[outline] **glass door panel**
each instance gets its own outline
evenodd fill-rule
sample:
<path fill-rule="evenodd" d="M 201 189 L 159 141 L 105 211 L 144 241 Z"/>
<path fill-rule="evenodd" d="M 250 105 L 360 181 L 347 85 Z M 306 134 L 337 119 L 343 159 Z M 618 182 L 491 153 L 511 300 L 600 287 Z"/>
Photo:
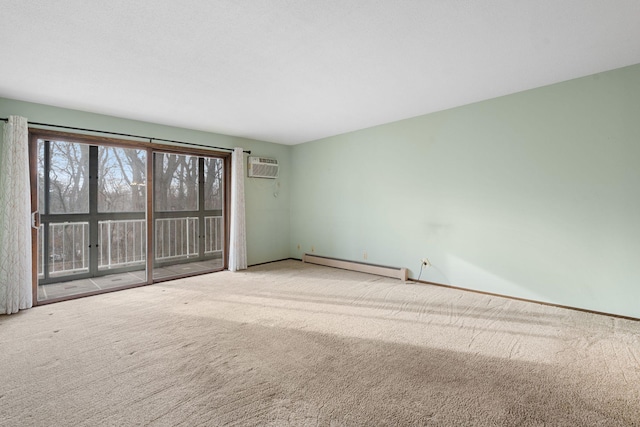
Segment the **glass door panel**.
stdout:
<path fill-rule="evenodd" d="M 163 279 L 223 269 L 223 225 L 222 208 L 224 200 L 223 183 L 223 159 L 211 158 L 156 152 L 154 164 L 154 279 Z"/>
<path fill-rule="evenodd" d="M 38 156 L 37 167 L 38 196 L 41 224 L 37 245 L 38 275 L 38 301 L 66 298 L 89 293 L 94 293 L 146 283 L 147 236 L 146 229 L 146 150 L 92 145 L 74 142 L 40 139 L 37 143 Z"/>
<path fill-rule="evenodd" d="M 97 234 L 98 238 L 97 263 L 98 274 L 122 272 L 146 281 L 147 238 L 146 218 L 147 178 L 146 180 L 147 155 L 146 150 L 120 147 L 98 147 L 97 209 L 98 213 Z"/>

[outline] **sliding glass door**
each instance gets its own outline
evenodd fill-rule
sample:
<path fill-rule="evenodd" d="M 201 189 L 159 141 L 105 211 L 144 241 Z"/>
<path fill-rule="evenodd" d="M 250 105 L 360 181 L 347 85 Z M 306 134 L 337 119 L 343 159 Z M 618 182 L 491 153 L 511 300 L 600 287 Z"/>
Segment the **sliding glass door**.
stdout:
<path fill-rule="evenodd" d="M 108 144 L 101 144 L 99 138 L 86 141 L 76 137 L 61 138 L 53 132 L 54 139 L 32 134 L 32 186 L 37 193 L 34 209 L 39 211 L 34 251 L 36 255 L 37 282 L 35 295 L 38 302 L 52 301 L 150 283 L 154 281 L 219 270 L 225 268 L 225 158 L 182 153 L 155 151 L 147 144 L 117 146 L 111 139 Z"/>

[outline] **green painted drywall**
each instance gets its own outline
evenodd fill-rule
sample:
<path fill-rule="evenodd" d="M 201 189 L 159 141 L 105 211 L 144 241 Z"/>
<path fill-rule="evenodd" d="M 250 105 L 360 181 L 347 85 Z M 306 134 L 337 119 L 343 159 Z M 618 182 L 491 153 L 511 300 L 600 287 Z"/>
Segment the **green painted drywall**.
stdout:
<path fill-rule="evenodd" d="M 280 174 L 277 180 L 245 178 L 246 219 L 247 233 L 247 252 L 249 264 L 253 264 L 283 259 L 289 257 L 289 217 L 290 147 L 278 144 L 155 124 L 72 110 L 13 100 L 0 98 L 0 117 L 6 117 L 10 115 L 18 115 L 26 117 L 29 121 L 140 135 L 159 138 L 178 140 L 207 145 L 229 148 L 240 146 L 256 155 L 277 158 L 280 165 Z M 274 197 L 274 193 L 278 193 L 278 197 Z"/>
<path fill-rule="evenodd" d="M 428 257 L 434 266 L 422 272 L 421 279 L 479 290 L 640 318 L 640 75 L 640 65 L 637 65 L 415 118 L 294 146 L 292 150 L 291 201 L 291 256 L 299 257 L 314 248 L 316 254 L 363 261 L 365 251 L 369 262 L 411 268 L 411 277 L 418 277 L 421 258 Z"/>

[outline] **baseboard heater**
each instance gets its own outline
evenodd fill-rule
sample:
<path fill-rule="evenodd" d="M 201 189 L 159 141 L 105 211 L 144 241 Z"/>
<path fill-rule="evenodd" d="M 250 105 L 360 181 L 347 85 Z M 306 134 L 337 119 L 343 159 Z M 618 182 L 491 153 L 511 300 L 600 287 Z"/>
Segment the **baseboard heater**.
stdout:
<path fill-rule="evenodd" d="M 305 253 L 302 258 L 302 262 L 337 268 L 354 271 L 399 279 L 404 282 L 407 281 L 408 276 L 408 272 L 406 268 L 391 267 L 352 261 L 338 259 L 314 255 Z"/>

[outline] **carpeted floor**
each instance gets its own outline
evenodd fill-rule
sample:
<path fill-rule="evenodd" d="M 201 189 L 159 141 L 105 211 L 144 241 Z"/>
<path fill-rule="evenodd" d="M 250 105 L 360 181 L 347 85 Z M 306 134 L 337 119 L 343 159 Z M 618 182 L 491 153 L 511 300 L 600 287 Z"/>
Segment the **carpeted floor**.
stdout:
<path fill-rule="evenodd" d="M 558 426 L 565 425 L 640 426 L 640 323 L 427 285 L 405 284 L 401 281 L 288 261 L 259 266 L 240 273 L 224 272 L 35 308 L 0 318 L 0 426 L 126 426 L 311 425 Z"/>

